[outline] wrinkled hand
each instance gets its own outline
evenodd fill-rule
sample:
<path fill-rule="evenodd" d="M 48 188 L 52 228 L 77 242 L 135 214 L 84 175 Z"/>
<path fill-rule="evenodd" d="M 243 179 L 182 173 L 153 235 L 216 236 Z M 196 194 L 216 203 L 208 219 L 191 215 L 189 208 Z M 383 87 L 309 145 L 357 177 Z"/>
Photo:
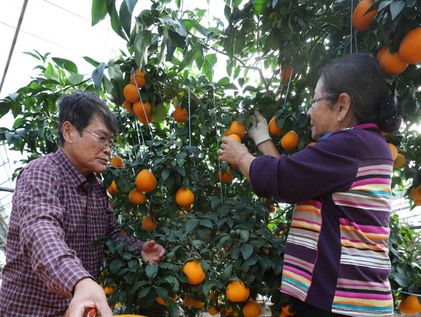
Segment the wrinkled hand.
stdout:
<path fill-rule="evenodd" d="M 248 133 L 253 140 L 256 145 L 258 145 L 266 141 L 271 139 L 271 138 L 268 131 L 268 127 L 267 120 L 256 110 L 254 113 L 254 117 L 255 121 L 252 126 L 248 131 Z"/>
<path fill-rule="evenodd" d="M 66 312 L 65 317 L 80 317 L 85 315 L 83 314 L 91 308 L 96 308 L 99 313 L 104 317 L 112 317 L 113 315 L 111 310 L 108 305 L 106 297 L 104 291 L 100 285 L 90 278 L 86 278 L 81 280 L 76 284 L 73 297 Z"/>
<path fill-rule="evenodd" d="M 249 153 L 247 147 L 243 144 L 236 141 L 231 138 L 227 137 L 223 137 L 222 140 L 220 148 L 217 152 L 219 160 L 228 162 L 229 163 L 234 165 L 238 165 L 239 161 L 244 154 Z"/>
<path fill-rule="evenodd" d="M 142 259 L 146 262 L 150 264 L 155 264 L 159 262 L 160 262 L 166 251 L 164 247 L 161 245 L 152 240 L 151 240 L 144 243 L 142 249 L 141 253 Z"/>

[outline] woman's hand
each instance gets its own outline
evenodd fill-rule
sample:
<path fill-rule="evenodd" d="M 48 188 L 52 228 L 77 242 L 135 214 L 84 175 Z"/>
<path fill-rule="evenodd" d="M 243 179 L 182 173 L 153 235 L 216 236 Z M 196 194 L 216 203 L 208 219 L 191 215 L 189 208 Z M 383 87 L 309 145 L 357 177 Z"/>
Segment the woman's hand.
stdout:
<path fill-rule="evenodd" d="M 217 152 L 219 160 L 228 162 L 234 166 L 232 167 L 238 168 L 245 177 L 249 180 L 249 170 L 252 162 L 255 158 L 248 150 L 245 145 L 234 140 L 228 137 L 223 137 L 220 148 Z"/>
<path fill-rule="evenodd" d="M 141 253 L 142 259 L 146 262 L 150 264 L 155 264 L 160 262 L 166 251 L 164 247 L 152 240 L 151 240 L 144 243 L 142 249 Z"/>
<path fill-rule="evenodd" d="M 267 120 L 256 110 L 254 113 L 254 123 L 250 129 L 248 131 L 249 136 L 253 139 L 254 143 L 258 146 L 263 143 L 269 140 L 271 140 L 271 138 L 269 134 Z"/>

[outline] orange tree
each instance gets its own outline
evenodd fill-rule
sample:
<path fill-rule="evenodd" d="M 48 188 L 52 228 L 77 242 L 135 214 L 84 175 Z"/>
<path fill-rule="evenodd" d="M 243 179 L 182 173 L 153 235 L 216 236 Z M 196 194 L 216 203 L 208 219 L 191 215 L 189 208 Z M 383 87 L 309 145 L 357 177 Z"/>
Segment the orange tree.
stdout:
<path fill-rule="evenodd" d="M 286 156 L 310 143 L 304 106 L 311 98 L 319 67 L 335 56 L 357 51 L 376 52 L 386 46 L 378 57 L 383 68 L 390 73 L 389 82 L 396 97 L 403 105 L 404 126 L 400 132 L 386 137 L 406 159 L 397 166 L 392 183 L 410 193 L 421 183 L 420 162 L 421 138 L 414 126 L 420 122 L 420 71 L 412 60 L 419 50 L 416 38 L 402 54 L 407 61 L 400 59 L 400 45 L 408 33 L 420 26 L 419 1 L 354 1 L 354 7 L 347 1 L 271 1 L 265 0 L 225 1 L 225 14 L 228 24 L 219 21 L 204 27 L 205 10 L 183 10 L 182 1 L 152 1 L 151 7 L 132 19 L 136 0 L 125 1 L 117 8 L 115 2 L 94 0 L 92 6 L 93 25 L 109 14 L 113 30 L 127 41 L 127 53 L 116 60 L 102 63 L 86 58 L 95 68 L 90 80 L 80 75 L 71 61 L 34 54 L 41 62 L 41 74 L 27 86 L 1 101 L 1 115 L 11 111 L 15 118 L 13 129 L 2 128 L 3 135 L 15 149 L 30 151 L 32 157 L 55 150 L 55 103 L 60 94 L 72 88 L 96 90 L 114 109 L 119 119 L 120 129 L 113 155 L 121 157 L 125 163 L 111 166 L 103 176 L 118 220 L 126 233 L 142 239 L 155 239 L 167 247 L 167 256 L 156 266 L 142 263 L 135 251 L 128 246 L 108 241 L 101 279 L 116 312 L 144 313 L 151 316 L 178 315 L 181 307 L 186 315 L 193 316 L 206 307 L 223 315 L 244 314 L 246 304 L 258 294 L 272 296 L 274 314 L 279 315 L 279 288 L 284 238 L 287 231 L 291 207 L 256 198 L 235 167 L 217 163 L 216 152 L 221 135 L 242 131 L 241 125 L 248 126 L 252 110 L 257 107 L 268 120 L 275 117 L 275 125 L 283 130 L 272 137 Z M 420 293 L 421 285 L 416 240 L 414 232 L 399 224 L 394 216 L 391 227 L 392 284 L 395 289 Z M 251 295 L 238 303 L 226 294 L 229 282 L 241 280 Z M 143 187 L 137 179 L 139 172 L 146 169 L 153 173 L 157 184 L 153 191 L 142 193 Z M 226 76 L 216 82 L 213 78 L 214 67 L 222 55 L 226 58 Z M 244 143 L 255 150 L 247 135 L 240 134 Z M 228 173 L 232 174 L 218 180 L 218 174 Z M 185 264 L 191 261 L 196 264 L 186 269 Z M 235 129 L 230 127 L 233 121 L 237 121 Z"/>

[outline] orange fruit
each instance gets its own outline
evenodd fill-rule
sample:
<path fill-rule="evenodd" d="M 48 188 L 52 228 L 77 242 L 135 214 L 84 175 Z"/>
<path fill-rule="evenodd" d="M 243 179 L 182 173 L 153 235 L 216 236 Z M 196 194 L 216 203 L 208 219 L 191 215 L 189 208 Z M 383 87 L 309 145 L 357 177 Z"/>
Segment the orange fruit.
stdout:
<path fill-rule="evenodd" d="M 155 299 L 156 302 L 161 305 L 166 306 L 167 304 L 168 303 L 161 298 L 162 297 L 157 296 Z"/>
<path fill-rule="evenodd" d="M 399 55 L 401 60 L 409 64 L 416 64 L 421 62 L 421 27 L 416 27 L 407 33 L 402 40 L 399 47 Z"/>
<path fill-rule="evenodd" d="M 203 269 L 199 260 L 192 260 L 185 263 L 182 270 L 188 279 L 188 283 L 191 285 L 197 285 L 202 283 L 205 279 L 206 275 Z"/>
<path fill-rule="evenodd" d="M 398 151 L 395 145 L 391 143 L 387 143 L 390 149 L 392 154 L 393 160 L 395 160 L 398 154 Z"/>
<path fill-rule="evenodd" d="M 106 296 L 108 296 L 113 292 L 113 288 L 110 286 L 107 286 L 103 287 L 104 292 Z"/>
<path fill-rule="evenodd" d="M 107 190 L 111 195 L 118 192 L 118 189 L 117 184 L 115 180 L 114 179 L 108 187 Z"/>
<path fill-rule="evenodd" d="M 382 69 L 387 73 L 391 74 L 398 75 L 404 71 L 407 68 L 408 64 L 402 61 L 398 53 L 399 52 L 396 52 L 392 54 L 388 48 L 386 47 L 382 47 L 377 54 L 377 58 Z"/>
<path fill-rule="evenodd" d="M 276 116 L 273 116 L 270 120 L 268 126 L 269 133 L 274 136 L 279 137 L 281 136 L 282 132 L 282 128 L 278 128 L 276 124 Z"/>
<path fill-rule="evenodd" d="M 261 314 L 261 306 L 255 301 L 251 300 L 243 307 L 242 312 L 244 317 L 259 317 Z"/>
<path fill-rule="evenodd" d="M 188 307 L 197 308 L 195 309 L 200 309 L 204 307 L 204 302 L 201 301 L 197 299 L 192 298 L 188 296 L 185 296 L 184 300 L 183 298 L 183 302 L 184 306 Z"/>
<path fill-rule="evenodd" d="M 410 197 L 414 200 L 415 204 L 415 205 L 420 206 L 421 204 L 421 185 L 417 185 L 419 186 L 413 188 L 410 193 Z"/>
<path fill-rule="evenodd" d="M 399 309 L 400 313 L 407 314 L 414 314 L 420 312 L 421 312 L 421 305 L 419 299 L 419 297 L 415 295 L 410 295 L 406 297 L 400 302 Z"/>
<path fill-rule="evenodd" d="M 235 134 L 239 136 L 241 140 L 244 137 L 246 130 L 244 126 L 241 122 L 234 120 L 231 124 L 228 131 L 230 132 L 227 134 Z"/>
<path fill-rule="evenodd" d="M 230 168 L 229 167 L 224 171 L 219 171 L 218 174 L 219 180 L 223 183 L 228 184 L 226 183 L 231 183 L 234 177 L 233 176 Z"/>
<path fill-rule="evenodd" d="M 241 143 L 241 138 L 236 134 L 232 134 L 228 135 L 228 138 L 230 138 L 240 143 Z"/>
<path fill-rule="evenodd" d="M 126 100 L 130 102 L 135 102 L 139 100 L 139 98 L 138 91 L 135 85 L 130 83 L 130 84 L 125 85 L 123 89 L 123 95 Z"/>
<path fill-rule="evenodd" d="M 371 7 L 374 3 L 372 0 L 361 0 L 355 8 L 352 15 L 352 26 L 358 31 L 362 32 L 367 30 L 370 26 L 374 19 L 376 14 L 377 14 L 377 10 L 373 10 L 369 12 L 367 12 Z"/>
<path fill-rule="evenodd" d="M 148 115 L 152 113 L 152 108 L 150 103 L 148 102 L 144 102 L 138 101 L 133 104 L 133 111 L 136 116 L 145 116 L 145 111 L 147 115 Z"/>
<path fill-rule="evenodd" d="M 226 290 L 226 295 L 227 299 L 233 302 L 243 302 L 248 299 L 248 298 L 250 294 L 250 289 L 247 287 L 245 285 L 241 280 L 235 280 L 237 281 L 232 281 L 228 283 Z"/>
<path fill-rule="evenodd" d="M 297 148 L 299 140 L 299 136 L 298 135 L 294 130 L 290 130 L 281 138 L 280 143 L 282 147 L 283 148 L 288 151 L 294 150 Z"/>
<path fill-rule="evenodd" d="M 146 74 L 144 70 L 141 71 L 138 69 L 135 70 L 135 75 L 137 86 L 141 88 L 145 87 L 146 84 L 145 75 Z M 133 76 L 133 74 L 131 74 L 130 77 L 130 82 L 134 84 L 135 82 Z"/>
<path fill-rule="evenodd" d="M 123 105 L 127 112 L 132 113 L 134 113 L 132 107 L 132 103 L 130 101 L 126 100 L 125 100 L 123 104 Z"/>
<path fill-rule="evenodd" d="M 281 317 L 291 317 L 295 315 L 295 312 L 291 312 L 290 309 L 290 305 L 288 304 L 283 306 L 282 306 L 280 315 L 278 316 Z"/>
<path fill-rule="evenodd" d="M 187 109 L 179 106 L 178 105 L 172 115 L 175 121 L 180 123 L 184 123 L 188 121 L 188 113 Z"/>
<path fill-rule="evenodd" d="M 146 195 L 142 192 L 136 188 L 133 188 L 129 193 L 128 198 L 129 196 L 129 200 L 132 204 L 139 205 L 144 204 L 146 201 Z"/>
<path fill-rule="evenodd" d="M 220 312 L 214 307 L 210 306 L 208 309 L 208 313 L 213 316 L 214 315 L 216 315 Z"/>
<path fill-rule="evenodd" d="M 143 124 L 150 124 L 152 121 L 152 114 L 147 114 L 147 116 L 143 115 L 145 114 L 141 114 L 137 116 L 137 119 Z"/>
<path fill-rule="evenodd" d="M 404 166 L 406 162 L 406 158 L 402 153 L 398 153 L 394 161 L 393 166 L 394 169 L 398 169 Z"/>
<path fill-rule="evenodd" d="M 188 188 L 184 187 L 181 187 L 177 190 L 175 199 L 177 204 L 185 209 L 184 207 L 188 207 L 189 206 L 194 202 L 195 198 L 195 196 L 193 192 Z"/>
<path fill-rule="evenodd" d="M 115 157 L 111 158 L 110 162 L 110 166 L 116 168 L 124 168 L 125 164 L 123 159 L 122 158 L 118 156 L 113 156 Z"/>
<path fill-rule="evenodd" d="M 147 214 L 147 215 L 143 217 L 142 224 L 142 228 L 146 231 L 150 232 L 156 229 L 156 228 L 158 224 L 156 220 L 154 220 L 150 214 Z"/>
<path fill-rule="evenodd" d="M 289 81 L 293 72 L 293 71 L 292 67 L 288 66 L 282 71 L 282 76 L 281 80 L 283 84 L 287 84 Z"/>
<path fill-rule="evenodd" d="M 149 192 L 153 191 L 156 187 L 157 185 L 157 181 L 153 173 L 146 169 L 144 169 L 138 173 L 135 179 L 135 183 L 137 188 L 142 192 Z"/>

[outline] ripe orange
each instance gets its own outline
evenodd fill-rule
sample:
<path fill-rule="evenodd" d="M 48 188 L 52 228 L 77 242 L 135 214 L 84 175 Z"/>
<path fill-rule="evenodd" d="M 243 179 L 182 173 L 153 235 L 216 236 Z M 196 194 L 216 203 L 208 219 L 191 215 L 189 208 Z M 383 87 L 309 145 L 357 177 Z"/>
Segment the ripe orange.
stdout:
<path fill-rule="evenodd" d="M 142 124 L 150 124 L 152 121 L 152 114 L 150 113 L 149 115 L 148 113 L 146 117 L 144 114 L 142 114 L 138 115 L 137 118 Z"/>
<path fill-rule="evenodd" d="M 261 307 L 256 301 L 250 300 L 243 308 L 242 310 L 243 314 L 244 317 L 259 317 L 261 314 Z"/>
<path fill-rule="evenodd" d="M 297 148 L 299 140 L 299 136 L 298 135 L 294 130 L 290 130 L 281 138 L 280 143 L 282 147 L 283 148 L 288 151 L 294 150 Z"/>
<path fill-rule="evenodd" d="M 419 186 L 413 188 L 410 193 L 410 197 L 414 200 L 416 206 L 420 206 L 421 204 L 421 185 L 417 185 Z"/>
<path fill-rule="evenodd" d="M 118 189 L 117 184 L 115 180 L 114 179 L 108 187 L 107 190 L 111 195 L 118 192 Z"/>
<path fill-rule="evenodd" d="M 153 191 L 156 187 L 157 185 L 157 181 L 153 173 L 146 169 L 144 169 L 138 173 L 135 179 L 135 183 L 137 188 L 142 192 L 149 192 Z"/>
<path fill-rule="evenodd" d="M 233 302 L 244 302 L 249 297 L 250 293 L 250 289 L 247 287 L 245 285 L 241 280 L 235 280 L 237 281 L 232 281 L 228 283 L 226 290 L 226 293 L 227 299 Z"/>
<path fill-rule="evenodd" d="M 377 54 L 377 58 L 382 69 L 387 73 L 391 74 L 398 75 L 404 71 L 407 68 L 408 64 L 402 61 L 398 53 L 399 52 L 396 52 L 392 54 L 388 48 L 386 47 L 382 47 Z"/>
<path fill-rule="evenodd" d="M 276 124 L 276 116 L 273 116 L 270 120 L 268 126 L 269 133 L 274 136 L 279 137 L 281 136 L 282 132 L 282 128 L 278 128 Z"/>
<path fill-rule="evenodd" d="M 152 113 L 152 108 L 150 103 L 148 102 L 144 102 L 138 101 L 133 104 L 133 111 L 136 116 L 145 116 L 145 111 L 147 115 L 148 115 Z"/>
<path fill-rule="evenodd" d="M 388 143 L 388 145 L 390 149 L 392 154 L 393 160 L 395 160 L 398 154 L 398 151 L 395 145 L 391 143 Z"/>
<path fill-rule="evenodd" d="M 352 26 L 358 31 L 362 32 L 367 30 L 370 26 L 373 21 L 376 14 L 377 14 L 377 10 L 373 10 L 369 12 L 367 12 L 371 7 L 374 3 L 372 0 L 361 0 L 355 8 L 352 15 Z"/>
<path fill-rule="evenodd" d="M 295 315 L 295 312 L 290 311 L 290 305 L 288 304 L 283 306 L 282 306 L 280 315 L 278 316 L 281 317 L 291 317 Z"/>
<path fill-rule="evenodd" d="M 197 308 L 195 309 L 200 309 L 204 307 L 204 302 L 200 301 L 202 300 L 195 299 L 189 296 L 185 296 L 185 297 L 183 300 L 183 302 L 184 306 L 188 307 Z"/>
<path fill-rule="evenodd" d="M 175 199 L 177 204 L 185 209 L 184 207 L 188 207 L 194 202 L 195 198 L 195 196 L 193 192 L 188 188 L 184 187 L 181 187 L 177 190 Z"/>
<path fill-rule="evenodd" d="M 241 138 L 236 134 L 231 134 L 227 136 L 229 137 L 227 138 L 230 138 L 236 141 L 237 142 L 241 143 Z"/>
<path fill-rule="evenodd" d="M 228 184 L 226 183 L 231 183 L 234 177 L 233 176 L 230 168 L 229 167 L 224 171 L 220 171 L 218 172 L 219 180 L 223 183 Z"/>
<path fill-rule="evenodd" d="M 104 292 L 106 296 L 108 296 L 113 292 L 113 288 L 110 286 L 107 286 L 103 287 Z"/>
<path fill-rule="evenodd" d="M 289 81 L 291 77 L 293 71 L 292 67 L 288 66 L 282 71 L 282 78 L 281 80 L 283 84 L 287 84 Z"/>
<path fill-rule="evenodd" d="M 406 158 L 402 153 L 398 153 L 394 161 L 393 166 L 394 169 L 398 169 L 404 166 L 406 162 Z"/>
<path fill-rule="evenodd" d="M 175 121 L 180 123 L 184 123 L 188 121 L 188 113 L 187 109 L 179 106 L 178 105 L 172 115 Z"/>
<path fill-rule="evenodd" d="M 157 296 L 155 299 L 158 304 L 165 306 L 167 305 L 167 302 L 162 299 L 161 297 Z"/>
<path fill-rule="evenodd" d="M 244 137 L 246 130 L 244 126 L 241 122 L 234 120 L 231 124 L 228 131 L 228 135 L 231 134 L 235 134 L 239 136 L 241 140 Z"/>
<path fill-rule="evenodd" d="M 188 283 L 191 285 L 197 285 L 202 283 L 205 279 L 206 275 L 203 269 L 199 260 L 192 260 L 185 263 L 182 270 L 188 279 Z"/>
<path fill-rule="evenodd" d="M 414 314 L 420 312 L 421 312 L 421 305 L 419 299 L 419 297 L 414 295 L 410 295 L 406 297 L 400 302 L 399 309 L 400 313 L 407 314 Z"/>
<path fill-rule="evenodd" d="M 138 87 L 141 88 L 145 87 L 146 84 L 145 75 L 146 74 L 144 70 L 141 71 L 138 69 L 135 70 L 135 74 L 136 82 Z M 134 80 L 133 75 L 132 73 L 130 76 L 130 80 L 134 85 Z"/>
<path fill-rule="evenodd" d="M 133 188 L 129 193 L 128 198 L 129 196 L 129 200 L 132 204 L 139 205 L 144 204 L 146 201 L 146 195 L 142 192 L 136 188 Z"/>
<path fill-rule="evenodd" d="M 116 168 L 124 168 L 125 164 L 123 159 L 122 158 L 118 156 L 114 156 L 110 161 L 110 166 Z"/>
<path fill-rule="evenodd" d="M 402 61 L 411 64 L 416 64 L 421 62 L 421 27 L 416 27 L 407 33 L 402 40 L 399 47 L 399 55 Z"/>
<path fill-rule="evenodd" d="M 139 100 L 138 90 L 137 89 L 135 85 L 130 83 L 130 84 L 125 85 L 125 86 L 123 89 L 123 95 L 126 100 L 130 102 L 135 102 Z"/>
<path fill-rule="evenodd" d="M 134 113 L 132 107 L 132 103 L 130 101 L 126 100 L 125 100 L 123 104 L 123 105 L 127 112 L 132 113 Z"/>
<path fill-rule="evenodd" d="M 156 220 L 154 220 L 150 214 L 148 214 L 143 218 L 142 223 L 142 228 L 146 231 L 150 232 L 156 229 L 156 228 L 158 224 Z"/>
<path fill-rule="evenodd" d="M 215 307 L 211 306 L 208 308 L 208 313 L 213 316 L 213 315 L 217 315 L 219 312 Z"/>

